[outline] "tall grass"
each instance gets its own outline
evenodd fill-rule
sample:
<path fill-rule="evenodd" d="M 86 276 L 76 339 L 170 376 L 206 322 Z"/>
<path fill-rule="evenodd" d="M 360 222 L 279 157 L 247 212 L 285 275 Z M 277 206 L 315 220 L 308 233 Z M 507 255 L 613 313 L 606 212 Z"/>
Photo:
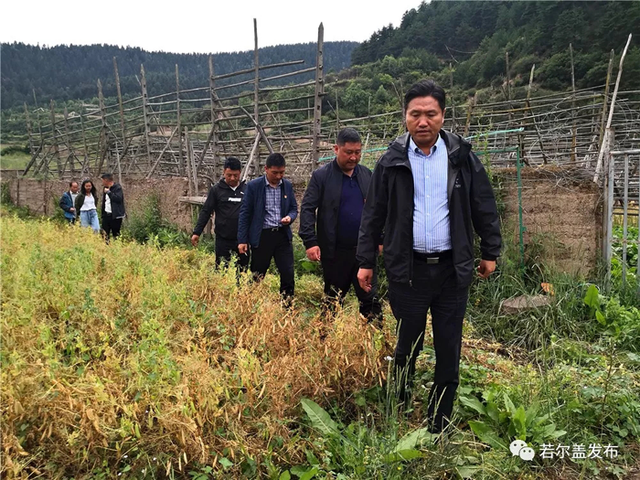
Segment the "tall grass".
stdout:
<path fill-rule="evenodd" d="M 383 340 L 381 334 L 360 322 L 355 310 L 340 311 L 332 321 L 301 301 L 291 310 L 283 308 L 272 277 L 260 284 L 251 283 L 246 275 L 238 285 L 234 269 L 216 270 L 213 256 L 195 250 L 163 249 L 120 241 L 108 245 L 84 228 L 58 226 L 46 221 L 24 221 L 5 214 L 1 218 L 2 244 L 2 427 L 4 454 L 3 471 L 11 477 L 37 472 L 51 478 L 100 472 L 110 476 L 125 472 L 137 478 L 168 472 L 185 472 L 193 463 L 216 465 L 225 458 L 229 472 L 270 455 L 272 462 L 294 463 L 304 457 L 304 442 L 296 441 L 290 424 L 300 413 L 299 399 L 305 396 L 322 403 L 383 382 Z M 319 298 L 323 287 L 315 277 L 302 277 L 298 283 L 299 297 Z"/>

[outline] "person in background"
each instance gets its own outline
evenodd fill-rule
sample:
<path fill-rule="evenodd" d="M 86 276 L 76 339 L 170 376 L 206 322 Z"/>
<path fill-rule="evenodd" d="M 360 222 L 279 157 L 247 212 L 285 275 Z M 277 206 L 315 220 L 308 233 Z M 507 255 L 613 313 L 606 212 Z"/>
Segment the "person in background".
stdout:
<path fill-rule="evenodd" d="M 114 239 L 119 236 L 123 220 L 125 216 L 124 194 L 121 185 L 114 182 L 112 173 L 105 173 L 101 175 L 103 187 L 102 218 L 104 237 L 108 244 L 112 234 Z"/>
<path fill-rule="evenodd" d="M 295 282 L 291 224 L 297 216 L 297 204 L 291 182 L 283 178 L 286 165 L 285 159 L 280 153 L 272 153 L 267 157 L 264 175 L 248 183 L 240 212 L 238 230 L 238 250 L 241 255 L 246 254 L 251 246 L 251 270 L 257 280 L 264 276 L 273 258 L 280 275 L 280 292 L 288 304 L 294 294 Z"/>
<path fill-rule="evenodd" d="M 369 321 L 375 321 L 377 326 L 381 326 L 382 318 L 382 311 L 380 303 L 377 298 L 377 283 L 375 277 L 372 282 L 372 289 L 367 293 L 361 288 L 357 280 L 358 264 L 356 260 L 356 250 L 362 212 L 372 173 L 368 168 L 360 165 L 362 146 L 360 135 L 354 128 L 345 128 L 339 132 L 334 147 L 335 156 L 334 160 L 313 172 L 302 201 L 299 234 L 305 246 L 308 260 L 321 262 L 324 280 L 325 305 L 332 306 L 337 300 L 342 303 L 352 284 L 359 302 L 360 312 Z"/>
<path fill-rule="evenodd" d="M 82 182 L 81 187 L 75 201 L 75 209 L 80 219 L 80 223 L 81 227 L 91 227 L 96 234 L 100 231 L 100 226 L 97 211 L 98 198 L 96 189 L 91 180 L 87 179 Z"/>
<path fill-rule="evenodd" d="M 59 206 L 64 212 L 64 216 L 67 221 L 71 224 L 75 223 L 77 217 L 76 212 L 75 205 L 75 201 L 78 195 L 79 189 L 78 182 L 72 180 L 69 184 L 69 190 L 62 195 L 59 201 Z"/>
<path fill-rule="evenodd" d="M 238 251 L 238 220 L 246 186 L 245 181 L 240 181 L 241 169 L 241 163 L 237 158 L 229 157 L 225 162 L 223 172 L 223 178 L 210 188 L 207 198 L 200 213 L 190 241 L 195 248 L 198 244 L 199 238 L 213 213 L 215 213 L 215 242 L 216 264 L 219 265 L 222 261 L 229 262 L 233 254 L 238 256 L 238 265 L 243 271 L 248 266 L 249 260 L 248 253 L 240 255 Z"/>

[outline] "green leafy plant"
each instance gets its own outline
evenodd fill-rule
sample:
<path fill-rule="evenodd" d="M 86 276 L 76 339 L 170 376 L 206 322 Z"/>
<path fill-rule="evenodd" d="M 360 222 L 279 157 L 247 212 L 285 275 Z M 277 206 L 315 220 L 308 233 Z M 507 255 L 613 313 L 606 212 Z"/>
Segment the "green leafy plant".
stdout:
<path fill-rule="evenodd" d="M 501 449 L 508 449 L 508 445 L 514 438 L 526 441 L 529 444 L 539 445 L 547 441 L 559 438 L 567 433 L 563 430 L 558 429 L 548 413 L 540 415 L 540 407 L 535 404 L 526 408 L 522 405 L 516 407 L 507 393 L 493 388 L 483 394 L 484 402 L 474 396 L 461 395 L 458 400 L 467 409 L 474 412 L 479 416 L 479 420 L 469 420 L 469 426 L 479 439 L 494 448 Z"/>
<path fill-rule="evenodd" d="M 435 436 L 428 432 L 427 428 L 421 428 L 410 431 L 397 440 L 397 424 L 391 425 L 389 430 L 381 432 L 369 428 L 361 423 L 352 423 L 346 427 L 333 420 L 329 414 L 315 402 L 306 398 L 301 400 L 301 404 L 309 419 L 313 428 L 322 435 L 322 445 L 324 449 L 323 461 L 317 461 L 315 455 L 311 457 L 311 467 L 318 473 L 339 470 L 346 474 L 351 473 L 361 476 L 368 472 L 388 472 L 386 478 L 395 478 L 402 471 L 402 467 L 393 467 L 397 464 L 425 457 L 424 453 L 421 448 L 433 443 Z"/>

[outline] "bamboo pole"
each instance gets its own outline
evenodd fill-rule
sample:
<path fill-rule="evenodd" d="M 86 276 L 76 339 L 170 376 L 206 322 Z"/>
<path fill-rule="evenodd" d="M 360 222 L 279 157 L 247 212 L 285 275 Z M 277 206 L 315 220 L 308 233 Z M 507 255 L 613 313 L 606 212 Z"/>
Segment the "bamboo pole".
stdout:
<path fill-rule="evenodd" d="M 30 155 L 33 155 L 34 149 L 33 145 L 32 132 L 32 125 L 30 120 L 29 111 L 26 102 L 23 103 L 24 107 L 26 122 L 28 136 L 29 146 L 29 151 Z"/>
<path fill-rule="evenodd" d="M 571 160 L 574 163 L 576 159 L 576 154 L 577 130 L 575 116 L 575 96 L 576 92 L 575 85 L 575 71 L 573 50 L 572 43 L 569 44 L 570 55 L 571 69 L 572 91 L 572 137 Z"/>
<path fill-rule="evenodd" d="M 632 38 L 632 34 L 629 34 L 628 40 L 622 53 L 619 65 L 619 69 L 613 94 L 607 122 L 607 126 L 605 132 L 605 137 L 611 133 L 611 126 L 613 119 L 613 115 L 615 107 L 615 103 L 623 69 L 623 65 L 626 54 Z M 600 173 L 602 169 L 602 164 L 604 152 L 604 141 L 603 144 L 603 148 L 601 148 L 594 177 L 594 182 L 598 183 Z M 613 138 L 608 141 L 612 142 Z"/>
<path fill-rule="evenodd" d="M 119 74 L 116 57 L 114 55 L 113 59 L 114 71 L 118 101 L 120 122 L 122 138 L 121 145 L 122 143 L 122 155 L 117 157 L 117 166 L 118 182 L 122 185 L 121 159 L 122 160 L 126 154 L 125 142 L 126 143 L 124 110 L 121 90 Z"/>
<path fill-rule="evenodd" d="M 320 155 L 321 118 L 322 110 L 322 98 L 324 94 L 324 79 L 323 56 L 323 50 L 324 28 L 321 22 L 318 28 L 318 34 L 316 58 L 316 66 L 314 100 L 313 120 L 312 135 L 313 133 L 312 148 L 313 152 L 311 170 L 313 171 L 317 168 Z"/>
<path fill-rule="evenodd" d="M 610 53 L 610 57 L 608 66 L 603 103 L 601 121 L 599 134 L 598 143 L 599 148 L 601 148 L 604 135 L 605 128 L 605 124 L 607 117 L 608 96 L 610 87 L 610 81 L 612 73 L 613 64 L 614 56 L 614 50 L 612 49 Z"/>
<path fill-rule="evenodd" d="M 54 102 L 52 99 L 50 102 L 50 109 L 52 130 L 53 138 L 54 156 L 56 160 L 57 166 L 57 170 L 59 178 L 61 178 L 62 166 L 61 159 L 59 153 L 59 149 L 56 132 L 56 124 L 54 106 Z"/>
<path fill-rule="evenodd" d="M 198 196 L 199 192 L 197 170 L 195 162 L 193 147 L 189 138 L 188 131 L 186 127 L 184 133 L 186 146 L 187 162 L 192 178 L 194 189 L 195 195 Z"/>
<path fill-rule="evenodd" d="M 249 175 L 249 171 L 252 164 L 254 156 L 258 147 L 260 138 L 259 132 L 255 137 L 253 145 L 248 159 L 245 165 L 244 170 L 242 174 L 242 181 L 246 181 Z"/>
<path fill-rule="evenodd" d="M 214 81 L 214 69 L 212 56 L 209 54 L 209 83 L 210 97 L 211 119 L 211 127 L 210 140 L 213 144 L 213 177 L 215 178 L 217 166 L 217 142 L 216 127 L 217 123 L 215 86 Z M 202 162 L 203 162 L 208 144 L 204 147 L 200 161 L 198 163 L 198 169 Z"/>
<path fill-rule="evenodd" d="M 71 144 L 69 140 L 68 117 L 68 110 L 66 105 L 65 105 L 63 117 L 64 119 L 64 141 L 67 147 L 67 158 L 63 167 L 63 175 L 66 170 L 66 167 L 70 160 L 71 163 L 71 175 L 73 176 L 75 173 L 75 163 L 73 159 L 75 156 Z"/>
<path fill-rule="evenodd" d="M 87 166 L 89 158 L 89 152 L 87 144 L 85 128 L 84 121 L 84 112 L 81 111 L 80 118 L 82 135 L 82 139 L 84 148 L 84 155 L 82 168 L 81 175 L 84 175 L 87 170 Z"/>
<path fill-rule="evenodd" d="M 175 64 L 176 88 L 176 105 L 177 121 L 178 139 L 179 147 L 178 151 L 179 167 L 179 171 L 180 175 L 185 175 L 185 160 L 183 154 L 183 138 L 182 134 L 181 113 L 180 96 L 179 73 L 179 68 L 177 64 Z"/>
<path fill-rule="evenodd" d="M 286 73 L 270 77 L 268 77 L 261 79 L 262 82 L 279 79 L 285 78 L 293 76 L 302 74 L 316 71 L 316 67 L 309 67 L 309 68 L 301 70 Z"/>
<path fill-rule="evenodd" d="M 614 180 L 614 156 L 610 153 L 613 149 L 614 135 L 609 126 L 605 135 L 606 144 L 604 146 L 605 169 L 606 168 L 604 183 L 605 183 L 604 212 L 603 221 L 604 225 L 603 246 L 603 253 L 605 268 L 605 291 L 608 292 L 611 284 L 611 269 L 613 229 Z"/>
<path fill-rule="evenodd" d="M 99 153 L 100 157 L 98 165 L 98 175 L 103 172 L 104 160 L 106 156 L 107 152 L 107 144 L 108 146 L 107 135 L 106 123 L 105 114 L 105 107 L 103 94 L 102 85 L 100 80 L 97 81 L 99 104 L 100 108 L 101 122 L 100 138 L 101 140 L 100 145 L 100 149 Z"/>
<path fill-rule="evenodd" d="M 257 21 L 254 17 L 253 21 L 254 25 L 254 67 L 255 71 L 254 76 L 254 118 L 256 127 L 255 131 L 257 138 L 260 138 L 260 129 L 257 127 L 260 125 L 259 108 L 259 59 L 258 40 Z M 259 148 L 256 152 L 256 165 L 259 165 Z"/>
<path fill-rule="evenodd" d="M 547 159 L 542 140 L 542 136 L 536 120 L 535 116 L 532 116 L 532 119 L 536 133 L 539 145 L 543 158 L 543 164 L 547 164 L 548 160 Z M 525 105 L 527 110 L 531 113 L 531 107 L 530 102 L 535 68 L 535 64 L 533 64 L 530 73 L 529 83 L 528 85 L 526 101 Z M 524 156 L 524 150 L 523 153 Z"/>
<path fill-rule="evenodd" d="M 260 136 L 265 143 L 270 153 L 274 153 L 273 147 L 262 126 L 257 122 L 255 120 L 244 107 L 240 106 L 241 109 L 252 122 L 258 131 Z"/>
<path fill-rule="evenodd" d="M 144 134 L 147 153 L 147 158 L 148 164 L 151 164 L 150 139 L 150 128 L 148 110 L 148 97 L 146 79 L 145 70 L 143 64 L 141 64 L 141 85 L 142 97 L 144 129 Z"/>

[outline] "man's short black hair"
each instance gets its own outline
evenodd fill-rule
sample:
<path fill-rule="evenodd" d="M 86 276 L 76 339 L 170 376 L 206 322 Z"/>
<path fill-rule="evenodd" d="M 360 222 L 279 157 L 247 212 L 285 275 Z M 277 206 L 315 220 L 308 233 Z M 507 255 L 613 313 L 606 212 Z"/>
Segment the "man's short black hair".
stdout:
<path fill-rule="evenodd" d="M 446 95 L 444 89 L 430 79 L 424 79 L 414 84 L 406 93 L 404 99 L 404 110 L 406 111 L 408 105 L 414 98 L 431 96 L 436 99 L 442 111 L 445 111 Z"/>
<path fill-rule="evenodd" d="M 267 168 L 276 167 L 285 167 L 286 165 L 285 159 L 283 155 L 279 153 L 272 153 L 267 157 L 266 162 L 266 166 Z"/>
<path fill-rule="evenodd" d="M 106 180 L 109 181 L 113 181 L 114 178 L 112 173 L 103 173 L 101 176 L 101 178 Z"/>
<path fill-rule="evenodd" d="M 341 130 L 338 134 L 336 142 L 338 146 L 343 146 L 347 143 L 362 143 L 361 138 L 358 132 L 353 128 L 348 127 Z"/>
<path fill-rule="evenodd" d="M 69 187 L 72 187 L 74 183 L 75 184 L 79 184 L 78 183 L 77 181 L 73 181 L 73 180 L 69 182 Z"/>
<path fill-rule="evenodd" d="M 225 162 L 224 165 L 224 170 L 229 169 L 235 171 L 239 171 L 242 169 L 240 160 L 235 157 L 228 157 Z"/>

